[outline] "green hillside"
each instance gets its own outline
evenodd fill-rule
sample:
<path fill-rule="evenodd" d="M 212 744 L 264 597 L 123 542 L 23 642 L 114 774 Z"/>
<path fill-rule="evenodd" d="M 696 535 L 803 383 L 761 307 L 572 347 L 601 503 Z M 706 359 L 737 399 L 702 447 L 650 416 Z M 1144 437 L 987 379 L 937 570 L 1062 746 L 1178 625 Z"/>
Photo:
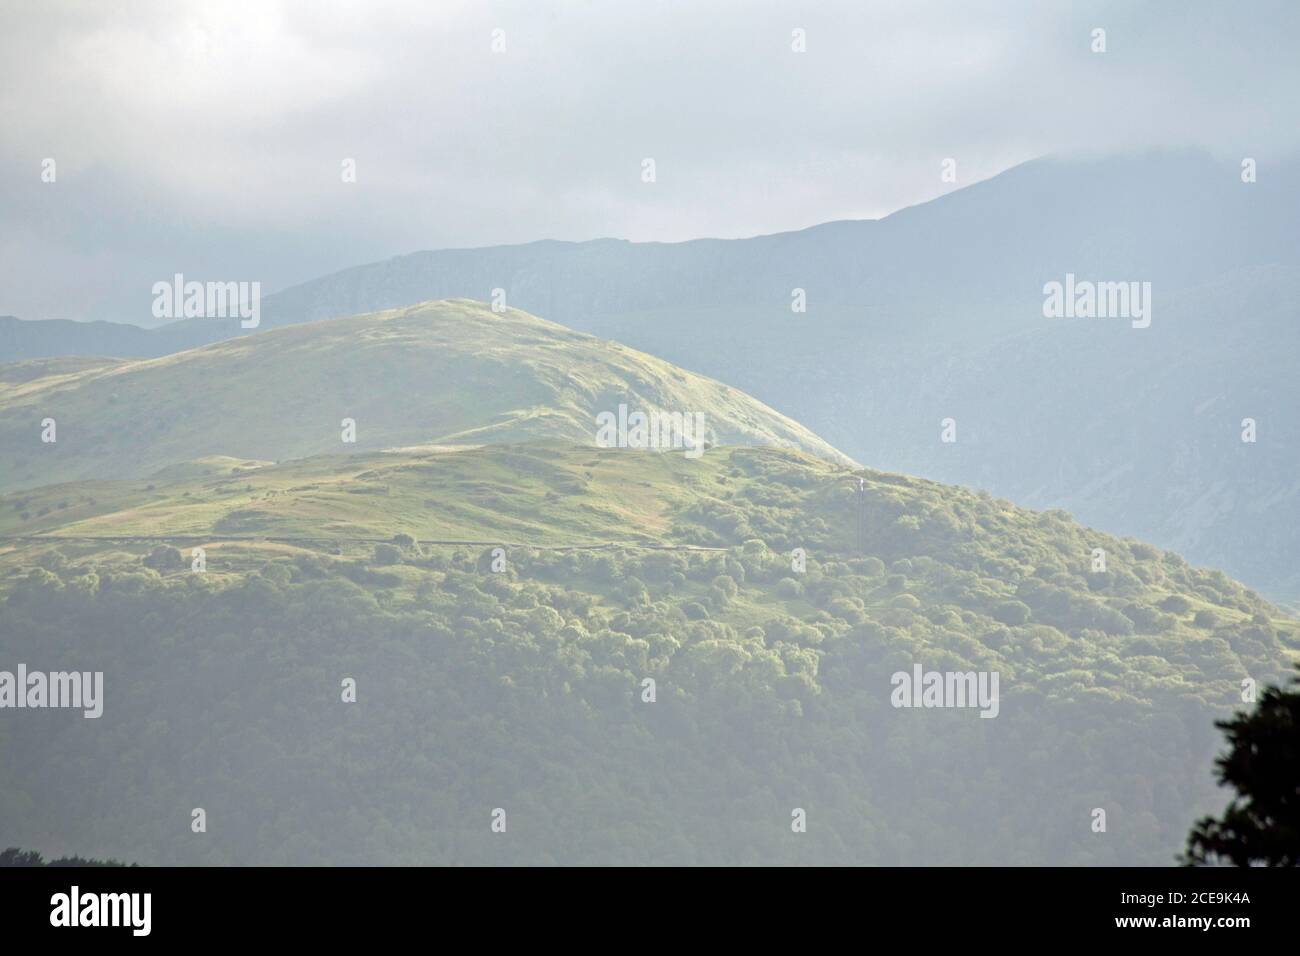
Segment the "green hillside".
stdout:
<path fill-rule="evenodd" d="M 1215 719 L 1239 704 L 1243 679 L 1275 680 L 1300 649 L 1298 624 L 1220 573 L 1191 568 L 1177 555 L 1082 528 L 1061 512 L 1031 513 L 987 495 L 776 449 L 712 447 L 699 458 L 544 442 L 449 450 L 439 447 L 275 463 L 207 457 L 142 480 L 80 482 L 6 495 L 0 502 L 0 660 L 105 670 L 105 715 L 0 726 L 2 765 L 40 766 L 40 773 L 0 779 L 0 819 L 16 822 L 8 842 L 155 863 L 824 862 L 853 863 L 1170 863 L 1195 816 L 1218 807 L 1211 776 Z M 973 710 L 892 708 L 890 675 L 923 668 L 1000 674 L 1000 714 L 988 721 Z M 210 832 L 190 834 L 189 810 L 206 808 Z M 500 806 L 510 815 L 507 834 L 492 834 L 489 814 Z M 1107 809 L 1108 832 L 1090 831 L 1090 812 Z M 341 702 L 340 681 L 357 680 L 357 703 Z M 792 809 L 807 811 L 808 832 L 791 833 Z M 191 548 L 204 548 L 207 571 L 191 572 Z M 1094 548 L 1105 550 L 1107 571 L 1091 571 Z"/>
<path fill-rule="evenodd" d="M 465 445 L 550 438 L 593 445 L 598 413 L 627 408 L 704 415 L 708 443 L 791 446 L 843 463 L 850 461 L 811 432 L 735 389 L 618 344 L 576 332 L 516 310 L 495 313 L 483 303 L 455 300 L 296 326 L 149 360 L 37 360 L 0 367 L 0 489 L 31 487 L 65 480 L 146 476 L 174 462 L 214 455 L 273 460 L 428 443 Z M 41 442 L 43 420 L 55 420 L 57 441 Z M 343 419 L 355 420 L 355 443 L 343 442 Z"/>

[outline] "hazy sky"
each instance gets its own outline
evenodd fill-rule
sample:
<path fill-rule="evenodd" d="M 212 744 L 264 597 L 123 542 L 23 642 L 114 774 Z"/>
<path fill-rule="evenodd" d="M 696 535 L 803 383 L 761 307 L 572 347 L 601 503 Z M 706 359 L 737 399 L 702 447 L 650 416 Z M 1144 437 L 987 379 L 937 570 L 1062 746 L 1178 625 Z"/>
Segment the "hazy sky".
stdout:
<path fill-rule="evenodd" d="M 149 321 L 150 286 L 178 271 L 193 279 L 261 280 L 264 294 L 339 268 L 422 249 L 606 236 L 651 240 L 743 236 L 798 228 L 832 219 L 875 217 L 955 188 L 939 179 L 944 157 L 958 160 L 959 187 L 1041 154 L 1197 145 L 1225 157 L 1294 155 L 1299 134 L 1300 3 L 918 1 L 716 2 L 712 0 L 327 2 L 84 2 L 0 0 L 0 315 Z M 1091 53 L 1091 30 L 1106 28 L 1107 53 Z M 356 161 L 357 183 L 341 182 L 343 159 Z M 657 183 L 641 182 L 641 162 L 656 161 Z M 45 158 L 56 160 L 56 183 L 40 180 Z M 806 30 L 806 53 L 791 51 L 795 28 Z M 493 52 L 493 30 L 504 30 L 505 52 Z"/>

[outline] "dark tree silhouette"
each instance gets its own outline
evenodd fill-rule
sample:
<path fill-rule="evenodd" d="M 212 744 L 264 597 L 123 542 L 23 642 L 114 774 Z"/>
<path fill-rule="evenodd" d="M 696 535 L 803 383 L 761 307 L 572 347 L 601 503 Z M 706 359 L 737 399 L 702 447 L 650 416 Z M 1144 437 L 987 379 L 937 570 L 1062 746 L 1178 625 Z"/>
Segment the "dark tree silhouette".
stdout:
<path fill-rule="evenodd" d="M 1300 678 L 1294 679 L 1292 688 L 1269 687 L 1264 691 L 1254 711 L 1215 724 L 1225 731 L 1232 750 L 1216 760 L 1220 784 L 1233 786 L 1239 794 L 1225 809 L 1220 821 L 1210 816 L 1199 820 L 1190 834 L 1183 862 L 1188 865 L 1217 864 L 1285 866 L 1300 865 Z"/>
<path fill-rule="evenodd" d="M 0 852 L 0 868 L 7 867 L 115 867 L 136 866 L 112 859 L 106 860 L 87 859 L 75 856 L 46 861 L 39 851 L 25 850 L 15 847 L 10 847 Z"/>

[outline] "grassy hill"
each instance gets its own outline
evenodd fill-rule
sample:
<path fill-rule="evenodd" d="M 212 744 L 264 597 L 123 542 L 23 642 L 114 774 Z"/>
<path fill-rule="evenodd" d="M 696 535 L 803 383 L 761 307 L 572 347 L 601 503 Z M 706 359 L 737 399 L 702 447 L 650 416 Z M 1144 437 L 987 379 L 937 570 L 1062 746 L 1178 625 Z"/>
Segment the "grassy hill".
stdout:
<path fill-rule="evenodd" d="M 848 459 L 803 427 L 732 388 L 618 344 L 576 332 L 516 310 L 496 313 L 480 302 L 450 301 L 301 325 L 148 360 L 36 360 L 0 367 L 0 442 L 8 452 L 0 462 L 0 488 L 28 487 L 84 477 L 143 477 L 171 463 L 213 455 L 278 460 L 325 453 L 430 443 L 473 444 L 554 438 L 587 445 L 595 442 L 597 413 L 628 409 L 704 414 L 710 443 L 789 445 L 845 463 Z M 57 442 L 41 442 L 42 420 L 57 422 Z M 343 443 L 341 421 L 356 421 L 356 444 Z"/>
<path fill-rule="evenodd" d="M 41 770 L 0 782 L 0 810 L 12 843 L 158 863 L 823 862 L 858 863 L 1169 863 L 1193 817 L 1218 805 L 1211 775 L 1215 719 L 1239 704 L 1243 680 L 1280 676 L 1300 649 L 1298 623 L 1220 573 L 1193 568 L 1175 554 L 1084 528 L 1060 512 L 1030 513 L 991 496 L 779 449 L 714 447 L 698 458 L 543 441 L 467 448 L 430 447 L 281 462 L 207 457 L 140 480 L 78 482 L 6 495 L 0 506 L 0 660 L 105 671 L 107 703 L 99 721 L 61 714 L 0 726 L 0 761 Z M 1000 715 L 987 721 L 972 710 L 892 708 L 890 675 L 914 668 L 999 673 Z M 209 833 L 188 831 L 193 806 L 208 811 Z M 808 833 L 791 833 L 792 808 L 807 811 Z M 1108 833 L 1090 830 L 1094 807 L 1107 809 Z M 490 813 L 506 809 L 508 833 L 491 833 Z M 340 700 L 342 679 L 357 680 L 357 703 Z M 190 571 L 194 546 L 205 548 L 207 571 Z M 1091 570 L 1095 548 L 1107 554 L 1106 572 Z M 494 571 L 492 547 L 503 546 L 505 565 Z"/>

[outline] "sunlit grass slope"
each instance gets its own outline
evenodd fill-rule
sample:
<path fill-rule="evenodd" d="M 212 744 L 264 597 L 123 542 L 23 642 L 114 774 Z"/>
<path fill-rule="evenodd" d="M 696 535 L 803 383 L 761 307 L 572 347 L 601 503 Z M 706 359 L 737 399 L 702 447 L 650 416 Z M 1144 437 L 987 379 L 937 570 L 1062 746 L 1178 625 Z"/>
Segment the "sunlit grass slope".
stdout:
<path fill-rule="evenodd" d="M 435 443 L 465 445 L 551 439 L 594 445 L 597 414 L 619 408 L 703 414 L 711 444 L 792 446 L 844 464 L 848 459 L 802 426 L 735 389 L 608 340 L 599 339 L 516 310 L 495 313 L 481 302 L 453 300 L 281 329 L 150 360 L 47 360 L 0 366 L 0 488 L 31 487 L 82 478 L 144 477 L 171 463 L 215 455 L 281 461 L 319 454 Z M 54 419 L 57 441 L 42 442 L 42 421 Z M 355 421 L 355 443 L 343 443 L 343 419 Z"/>

